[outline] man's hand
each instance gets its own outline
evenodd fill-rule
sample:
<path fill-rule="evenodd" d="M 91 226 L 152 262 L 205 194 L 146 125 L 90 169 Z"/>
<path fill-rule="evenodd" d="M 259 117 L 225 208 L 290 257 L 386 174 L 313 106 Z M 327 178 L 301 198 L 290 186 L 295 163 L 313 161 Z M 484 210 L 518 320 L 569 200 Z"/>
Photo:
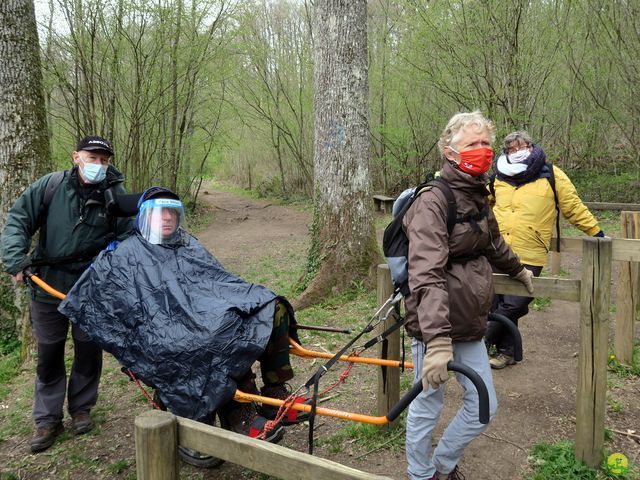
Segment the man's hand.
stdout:
<path fill-rule="evenodd" d="M 426 354 L 423 361 L 422 380 L 424 390 L 428 389 L 430 384 L 435 390 L 442 384 L 446 382 L 449 378 L 447 368 L 447 364 L 453 360 L 453 353 L 451 339 L 450 337 L 437 337 L 427 343 Z"/>
<path fill-rule="evenodd" d="M 16 282 L 20 283 L 24 281 L 23 273 L 24 272 L 20 271 L 19 272 L 14 275 L 13 274 L 13 278 Z"/>
<path fill-rule="evenodd" d="M 532 272 L 526 268 L 522 268 L 524 269 L 512 278 L 522 283 L 526 288 L 529 294 L 533 295 L 534 291 L 533 284 L 532 280 L 534 276 Z"/>

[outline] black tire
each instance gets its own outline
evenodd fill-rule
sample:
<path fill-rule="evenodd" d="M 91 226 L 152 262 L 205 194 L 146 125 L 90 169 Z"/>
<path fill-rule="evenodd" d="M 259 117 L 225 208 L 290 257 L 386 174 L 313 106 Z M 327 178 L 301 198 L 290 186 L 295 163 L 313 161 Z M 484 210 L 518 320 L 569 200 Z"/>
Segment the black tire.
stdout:
<path fill-rule="evenodd" d="M 223 464 L 225 460 L 213 456 L 202 454 L 197 451 L 178 445 L 178 452 L 181 459 L 188 464 L 200 468 L 208 468 L 206 469 L 216 468 Z M 226 420 L 221 416 L 214 413 L 204 420 L 203 422 L 216 427 L 216 422 L 220 423 L 220 428 L 229 429 Z M 166 410 L 166 408 L 159 398 L 158 391 L 156 390 L 153 397 L 154 402 L 163 410 Z"/>

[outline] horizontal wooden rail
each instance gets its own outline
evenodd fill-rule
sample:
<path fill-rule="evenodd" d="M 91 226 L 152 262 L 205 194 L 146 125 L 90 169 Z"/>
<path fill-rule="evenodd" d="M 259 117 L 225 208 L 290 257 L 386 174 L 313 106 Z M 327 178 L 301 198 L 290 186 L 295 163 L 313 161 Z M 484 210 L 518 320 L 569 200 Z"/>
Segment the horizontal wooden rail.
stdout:
<path fill-rule="evenodd" d="M 611 202 L 584 202 L 584 205 L 591 210 L 612 211 L 640 211 L 640 204 L 621 203 Z M 380 201 L 393 202 L 396 197 L 391 197 L 384 195 L 377 194 L 372 196 L 374 199 Z"/>
<path fill-rule="evenodd" d="M 328 460 L 235 433 L 176 416 L 178 424 L 178 441 L 181 446 L 228 461 L 277 478 L 287 480 L 323 479 L 342 480 L 392 480 L 388 477 L 376 475 L 365 472 Z"/>
<path fill-rule="evenodd" d="M 615 203 L 599 202 L 584 202 L 585 206 L 591 210 L 608 210 L 631 211 L 640 211 L 640 204 Z"/>
<path fill-rule="evenodd" d="M 580 289 L 581 281 L 573 279 L 543 278 L 533 278 L 534 292 L 534 297 L 547 297 L 560 300 L 576 301 L 580 301 Z M 500 274 L 493 274 L 495 293 L 522 296 L 530 296 L 523 284 L 515 280 L 511 279 L 508 275 Z"/>
<path fill-rule="evenodd" d="M 612 260 L 619 261 L 623 261 L 640 262 L 640 240 L 634 239 L 612 238 Z M 560 249 L 561 253 L 575 253 L 582 254 L 582 245 L 583 239 L 589 237 L 562 237 L 560 244 Z M 558 251 L 555 247 L 557 238 L 553 237 L 551 241 L 551 251 Z"/>

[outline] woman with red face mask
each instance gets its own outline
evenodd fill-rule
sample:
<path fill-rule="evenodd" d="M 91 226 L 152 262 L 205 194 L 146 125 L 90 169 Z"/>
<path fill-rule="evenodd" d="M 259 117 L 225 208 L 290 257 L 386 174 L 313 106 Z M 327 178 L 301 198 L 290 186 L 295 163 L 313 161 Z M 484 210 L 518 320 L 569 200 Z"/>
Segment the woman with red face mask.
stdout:
<path fill-rule="evenodd" d="M 493 158 L 494 125 L 479 112 L 454 114 L 437 144 L 445 161 L 440 175 L 448 184 L 456 200 L 457 216 L 455 225 L 450 234 L 447 229 L 447 199 L 438 187 L 422 193 L 404 215 L 403 226 L 409 240 L 408 266 L 410 295 L 405 299 L 407 312 L 406 330 L 412 338 L 412 353 L 416 381 L 422 381 L 425 390 L 410 404 L 406 427 L 406 447 L 409 478 L 416 480 L 460 479 L 458 463 L 466 446 L 486 428 L 478 419 L 478 398 L 474 387 L 466 377 L 455 374 L 464 391 L 464 404 L 444 432 L 435 450 L 431 453 L 431 436 L 443 406 L 444 396 L 443 384 L 448 380 L 447 363 L 453 360 L 474 369 L 483 379 L 488 389 L 491 418 L 497 412 L 497 402 L 483 337 L 493 296 L 492 267 L 497 268 L 523 283 L 531 294 L 533 290 L 530 271 L 526 270 L 501 237 L 497 223 L 487 203 L 486 174 Z"/>

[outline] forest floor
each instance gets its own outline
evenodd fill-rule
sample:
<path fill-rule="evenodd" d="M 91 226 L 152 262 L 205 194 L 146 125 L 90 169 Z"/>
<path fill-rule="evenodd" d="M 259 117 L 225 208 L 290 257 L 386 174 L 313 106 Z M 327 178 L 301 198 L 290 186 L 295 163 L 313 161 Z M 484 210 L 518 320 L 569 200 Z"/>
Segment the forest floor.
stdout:
<path fill-rule="evenodd" d="M 484 434 L 471 443 L 461 460 L 460 468 L 468 480 L 520 480 L 530 475 L 529 450 L 536 443 L 572 440 L 575 434 L 579 304 L 554 300 L 529 314 L 521 323 L 526 358 L 519 364 L 493 373 L 500 407 L 496 417 Z M 35 456 L 29 453 L 34 365 L 32 360 L 9 385 L 11 391 L 0 403 L 0 480 L 19 479 L 135 479 L 134 417 L 150 407 L 142 394 L 120 371 L 117 362 L 105 353 L 105 365 L 98 404 L 93 413 L 98 427 L 89 434 L 75 438 L 66 430 L 50 449 Z M 202 197 L 211 207 L 213 221 L 199 230 L 197 237 L 230 271 L 288 295 L 292 294 L 291 286 L 303 270 L 311 214 L 298 206 L 283 206 L 225 191 L 209 189 Z M 399 479 L 406 478 L 403 428 L 382 432 L 341 420 L 318 416 L 314 454 L 358 469 Z M 610 374 L 608 382 L 606 428 L 612 433 L 606 444 L 607 452 L 623 452 L 632 464 L 640 462 L 640 442 L 618 432 L 634 431 L 640 433 L 640 378 L 623 378 Z M 355 366 L 345 384 L 337 388 L 338 395 L 321 406 L 365 413 L 374 412 L 377 373 L 374 368 Z M 370 316 L 375 309 L 375 294 L 364 293 L 360 291 L 298 314 L 298 322 L 345 326 L 339 320 L 364 312 Z M 181 464 L 181 479 L 265 479 L 264 475 L 227 463 L 209 471 Z M 454 380 L 447 383 L 446 407 L 434 436 L 434 445 L 460 404 L 460 388 Z M 307 347 L 333 351 L 348 340 L 344 337 L 314 334 L 303 331 L 300 336 Z M 307 425 L 289 426 L 281 445 L 303 452 L 307 450 Z M 319 364 L 293 357 L 297 377 L 291 382 L 295 387 L 305 381 Z M 562 254 L 563 274 L 571 278 L 580 278 L 580 261 L 576 256 Z M 325 385 L 330 385 L 342 370 L 342 365 L 326 376 Z M 400 381 L 405 389 L 412 383 L 411 372 L 404 372 Z M 380 227 L 387 221 L 380 215 L 376 223 Z M 289 269 L 286 275 L 278 274 L 283 265 Z M 615 302 L 615 271 L 611 298 Z M 365 308 L 358 310 L 355 303 L 366 303 Z"/>

